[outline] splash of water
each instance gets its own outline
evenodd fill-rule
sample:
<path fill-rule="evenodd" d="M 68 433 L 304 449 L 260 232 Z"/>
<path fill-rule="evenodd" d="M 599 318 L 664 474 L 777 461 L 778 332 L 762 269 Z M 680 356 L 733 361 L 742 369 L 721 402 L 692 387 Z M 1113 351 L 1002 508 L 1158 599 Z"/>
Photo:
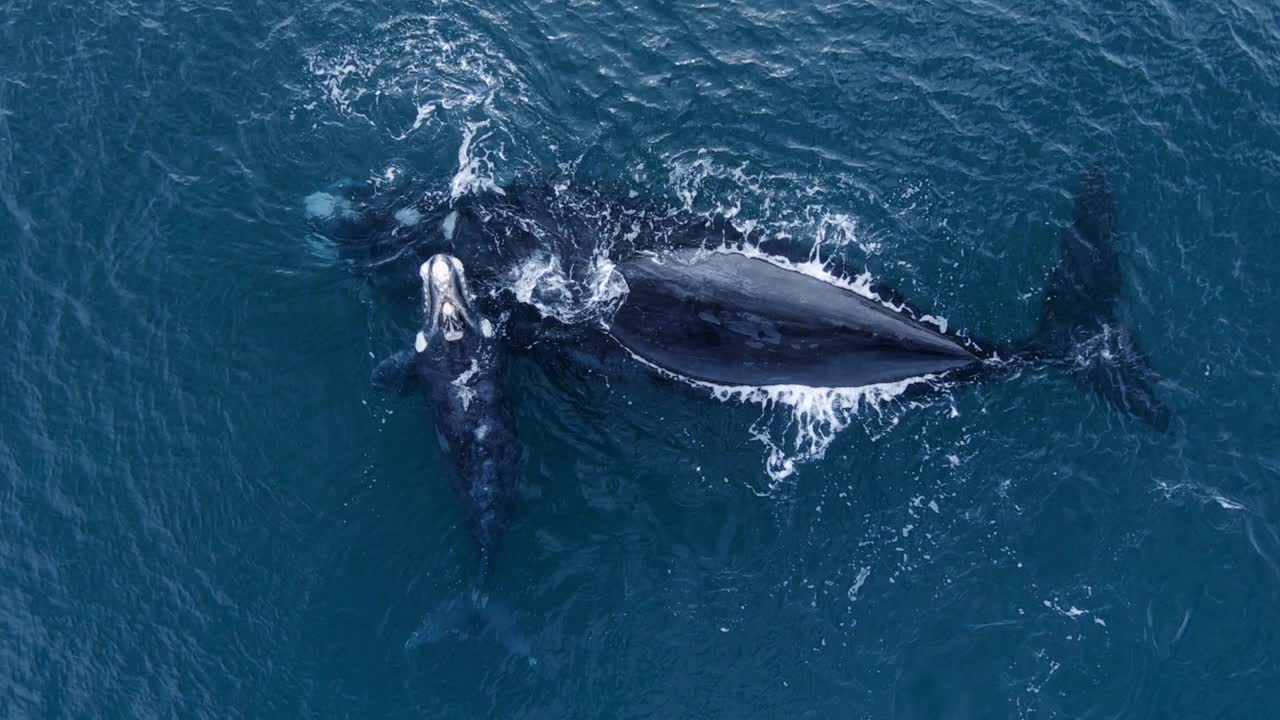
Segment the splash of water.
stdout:
<path fill-rule="evenodd" d="M 625 297 L 627 290 L 626 282 L 608 257 L 606 251 L 602 250 L 594 254 L 591 261 L 579 276 L 572 276 L 564 270 L 558 255 L 549 253 L 529 257 L 513 269 L 508 278 L 507 286 L 520 302 L 533 306 L 545 317 L 551 317 L 569 325 L 599 320 L 611 316 Z"/>
<path fill-rule="evenodd" d="M 926 375 L 895 382 L 851 388 L 824 388 L 795 385 L 729 386 L 697 380 L 673 373 L 629 351 L 632 358 L 663 376 L 705 391 L 721 402 L 747 403 L 761 406 L 761 415 L 749 429 L 751 436 L 766 448 L 764 468 L 770 482 L 762 495 L 771 495 L 804 464 L 821 460 L 836 437 L 857 419 L 871 412 L 881 415 L 888 404 L 917 384 L 935 384 L 938 376 Z"/>
<path fill-rule="evenodd" d="M 487 132 L 477 137 L 477 132 L 489 127 L 490 120 L 478 122 L 468 122 L 465 126 L 462 140 L 457 154 L 458 168 L 450 183 L 450 197 L 453 202 L 468 194 L 480 192 L 491 192 L 501 195 L 505 194 L 495 179 L 495 166 L 489 151 L 481 150 L 479 145 L 492 136 L 492 132 Z M 505 161 L 505 155 L 501 147 L 492 153 Z"/>
<path fill-rule="evenodd" d="M 832 261 L 855 248 L 867 256 L 881 252 L 883 243 L 863 236 L 852 213 L 833 210 L 831 196 L 847 196 L 848 190 L 839 177 L 825 177 L 821 183 L 811 176 L 752 172 L 746 163 L 720 160 L 715 150 L 703 150 L 671 158 L 668 183 L 683 210 L 709 218 L 720 216 L 730 220 L 747 239 L 742 244 L 712 248 L 711 252 L 733 252 L 757 258 L 859 294 L 894 311 L 912 315 L 911 311 L 876 294 L 873 275 L 867 271 L 848 277 L 831 272 Z M 885 407 L 917 383 L 937 384 L 937 377 L 928 376 L 885 385 L 836 389 L 789 386 L 763 387 L 722 387 L 676 378 L 707 389 L 717 399 L 761 405 L 762 414 L 749 431 L 766 449 L 765 470 L 771 481 L 769 493 L 802 465 L 823 458 L 835 437 L 858 418 L 883 417 Z M 811 250 L 805 262 L 794 262 L 771 254 L 763 247 L 771 238 L 808 239 Z M 914 318 L 946 331 L 949 324 L 944 316 L 924 315 Z"/>
<path fill-rule="evenodd" d="M 762 415 L 750 428 L 751 435 L 766 448 L 765 470 L 771 481 L 768 491 L 773 492 L 802 465 L 821 460 L 836 437 L 858 417 L 870 412 L 881 414 L 886 404 L 900 396 L 915 384 L 934 381 L 933 375 L 896 382 L 853 388 L 820 388 L 792 385 L 762 386 L 720 386 L 701 383 L 716 399 L 761 405 Z M 771 415 L 778 411 L 788 416 L 781 431 L 775 430 Z"/>

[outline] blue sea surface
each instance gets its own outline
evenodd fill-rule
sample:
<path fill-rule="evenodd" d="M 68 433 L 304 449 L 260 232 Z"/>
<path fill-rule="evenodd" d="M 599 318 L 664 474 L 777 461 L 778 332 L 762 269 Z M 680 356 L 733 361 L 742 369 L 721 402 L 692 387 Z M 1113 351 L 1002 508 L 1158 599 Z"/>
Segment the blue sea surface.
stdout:
<path fill-rule="evenodd" d="M 1280 6 L 1265 0 L 1105 0 L 565 1 L 0 0 L 0 382 L 0 718 L 1271 718 L 1280 706 L 1280 151 Z M 410 343 L 417 319 L 352 271 L 312 220 L 333 186 L 371 182 L 391 201 L 464 196 L 530 178 L 552 178 L 564 188 L 605 187 L 656 209 L 726 216 L 757 240 L 787 236 L 899 290 L 954 329 L 1011 343 L 1033 332 L 1079 171 L 1094 160 L 1107 167 L 1119 211 L 1128 316 L 1159 375 L 1174 421 L 1164 434 L 1123 415 L 1058 369 L 1034 367 L 996 382 L 957 385 L 923 400 L 716 396 L 652 374 L 613 377 L 514 359 L 510 391 L 527 458 L 521 497 L 489 582 L 531 645 L 527 658 L 485 635 L 402 649 L 427 611 L 473 586 L 478 563 L 423 401 L 384 396 L 367 383 L 377 359 Z"/>

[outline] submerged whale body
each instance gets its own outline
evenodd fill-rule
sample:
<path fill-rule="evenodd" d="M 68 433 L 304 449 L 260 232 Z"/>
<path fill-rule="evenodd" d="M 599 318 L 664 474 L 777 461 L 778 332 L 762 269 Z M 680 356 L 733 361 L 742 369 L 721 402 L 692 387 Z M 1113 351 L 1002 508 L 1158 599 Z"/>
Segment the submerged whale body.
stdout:
<path fill-rule="evenodd" d="M 1133 328 L 1120 310 L 1124 286 L 1118 250 L 1113 242 L 1119 217 L 1107 177 L 1099 165 L 1091 165 L 1080 178 L 1073 205 L 1072 222 L 1061 235 L 1061 259 L 1051 275 L 1045 291 L 1038 331 L 1030 344 L 1042 356 L 1067 367 L 1080 383 L 1097 391 L 1114 406 L 1162 431 L 1169 426 L 1171 413 L 1155 388 L 1159 380 L 1146 353 L 1140 348 Z"/>

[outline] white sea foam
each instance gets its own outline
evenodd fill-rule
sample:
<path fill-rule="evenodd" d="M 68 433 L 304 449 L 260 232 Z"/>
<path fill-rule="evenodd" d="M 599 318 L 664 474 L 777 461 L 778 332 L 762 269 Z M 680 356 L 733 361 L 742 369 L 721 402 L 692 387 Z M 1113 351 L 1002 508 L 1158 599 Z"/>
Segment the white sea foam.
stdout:
<path fill-rule="evenodd" d="M 429 102 L 418 104 L 414 121 L 410 128 L 398 135 L 394 136 L 396 140 L 403 140 L 423 126 L 424 122 L 432 116 L 436 109 L 436 104 Z"/>
<path fill-rule="evenodd" d="M 815 255 L 804 262 L 795 262 L 769 253 L 752 244 L 722 246 L 709 250 L 713 252 L 742 255 L 763 260 L 779 267 L 801 273 L 826 283 L 837 286 L 877 302 L 894 311 L 903 311 L 902 307 L 891 303 L 875 293 L 872 287 L 873 279 L 870 273 L 864 272 L 852 278 L 843 277 L 830 272 L 825 262 Z"/>
<path fill-rule="evenodd" d="M 451 199 L 455 201 L 465 195 L 479 191 L 488 191 L 501 195 L 505 193 L 495 180 L 493 163 L 490 157 L 490 151 L 481 150 L 480 145 L 491 136 L 491 132 L 477 136 L 478 131 L 488 128 L 491 122 L 486 120 L 478 122 L 468 122 L 465 127 L 462 140 L 458 151 L 458 168 L 451 182 Z M 506 158 L 500 146 L 494 153 L 504 160 Z"/>
<path fill-rule="evenodd" d="M 850 214 L 838 212 L 823 212 L 816 223 L 813 240 L 814 259 L 817 259 L 823 248 L 827 248 L 826 252 L 829 256 L 843 251 L 852 244 L 866 254 L 873 254 L 879 252 L 881 248 L 880 243 L 873 240 L 864 239 L 859 232 L 856 220 Z"/>
<path fill-rule="evenodd" d="M 860 413 L 869 411 L 880 413 L 885 403 L 898 397 L 915 384 L 933 380 L 932 375 L 902 381 L 854 388 L 819 388 L 791 385 L 728 387 L 699 382 L 721 401 L 735 401 L 760 405 L 765 415 L 751 427 L 751 435 L 767 448 L 765 470 L 774 483 L 772 489 L 795 472 L 798 465 L 821 460 L 837 435 L 847 428 Z M 779 435 L 765 416 L 777 411 L 788 413 L 791 417 Z"/>
<path fill-rule="evenodd" d="M 1214 495 L 1213 498 L 1223 509 L 1237 511 L 1246 509 L 1245 506 L 1219 495 Z"/>
<path fill-rule="evenodd" d="M 850 425 L 863 412 L 881 413 L 884 406 L 917 384 L 935 382 L 937 376 L 927 375 L 900 381 L 849 388 L 825 388 L 794 385 L 729 386 L 692 379 L 667 370 L 633 353 L 629 353 L 637 361 L 667 377 L 706 391 L 720 401 L 760 405 L 762 414 L 750 428 L 750 435 L 766 447 L 765 471 L 772 481 L 767 492 L 774 491 L 803 464 L 822 459 L 836 436 Z M 780 432 L 774 426 L 779 413 L 787 419 Z"/>
<path fill-rule="evenodd" d="M 342 117 L 358 119 L 381 130 L 396 140 L 404 140 L 428 128 L 436 132 L 477 111 L 491 118 L 502 116 L 498 98 L 518 99 L 526 95 L 519 68 L 484 34 L 459 23 L 456 17 L 435 17 L 427 15 L 405 15 L 378 25 L 366 36 L 340 46 L 323 46 L 307 55 L 307 63 L 322 100 Z M 312 110 L 317 104 L 314 100 L 303 106 Z"/>
<path fill-rule="evenodd" d="M 851 602 L 856 601 L 860 590 L 872 572 L 870 566 L 863 566 L 859 571 L 853 583 L 848 590 L 847 596 Z"/>
<path fill-rule="evenodd" d="M 551 317 L 568 324 L 602 320 L 611 316 L 627 292 L 626 282 L 604 252 L 596 253 L 578 277 L 572 277 L 564 270 L 558 256 L 550 252 L 529 257 L 515 267 L 508 279 L 507 286 L 515 295 L 518 300 L 534 307 L 545 317 Z"/>

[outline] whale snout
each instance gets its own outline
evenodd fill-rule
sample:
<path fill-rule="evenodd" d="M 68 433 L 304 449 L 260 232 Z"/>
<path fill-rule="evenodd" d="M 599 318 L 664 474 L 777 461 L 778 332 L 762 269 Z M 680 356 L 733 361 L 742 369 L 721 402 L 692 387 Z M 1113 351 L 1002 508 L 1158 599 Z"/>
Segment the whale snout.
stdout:
<path fill-rule="evenodd" d="M 477 319 L 473 298 L 468 287 L 462 262 L 453 256 L 443 252 L 432 256 L 420 266 L 419 274 L 423 282 L 423 293 L 426 324 L 424 334 L 428 336 L 438 333 L 447 342 L 456 342 L 463 339 L 468 331 L 478 332 L 487 338 L 492 335 L 491 324 L 484 318 Z"/>

